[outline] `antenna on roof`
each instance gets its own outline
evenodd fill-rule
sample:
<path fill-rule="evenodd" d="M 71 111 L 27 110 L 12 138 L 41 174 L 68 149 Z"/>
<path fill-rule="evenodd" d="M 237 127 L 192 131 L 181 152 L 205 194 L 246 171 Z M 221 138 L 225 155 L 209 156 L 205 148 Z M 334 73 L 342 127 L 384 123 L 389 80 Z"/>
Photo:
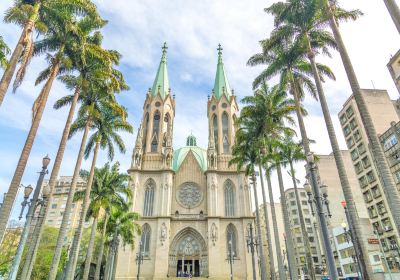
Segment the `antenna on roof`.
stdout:
<path fill-rule="evenodd" d="M 373 80 L 371 80 L 372 85 L 374 90 L 376 90 Z"/>

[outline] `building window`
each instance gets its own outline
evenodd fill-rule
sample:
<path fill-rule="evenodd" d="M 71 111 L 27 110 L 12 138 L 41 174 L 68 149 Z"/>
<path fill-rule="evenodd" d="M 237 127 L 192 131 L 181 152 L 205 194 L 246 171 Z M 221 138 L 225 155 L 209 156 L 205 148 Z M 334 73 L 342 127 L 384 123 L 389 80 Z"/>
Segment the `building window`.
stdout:
<path fill-rule="evenodd" d="M 352 148 L 355 142 L 353 138 L 353 137 L 350 136 L 347 140 L 347 145 L 349 149 Z"/>
<path fill-rule="evenodd" d="M 306 224 L 311 224 L 311 219 L 310 218 L 306 218 L 304 219 L 305 223 Z"/>
<path fill-rule="evenodd" d="M 396 183 L 400 183 L 400 170 L 399 170 L 395 172 L 395 175 Z"/>
<path fill-rule="evenodd" d="M 235 194 L 233 184 L 230 180 L 227 180 L 224 187 L 225 208 L 225 214 L 227 217 L 231 217 L 235 216 Z"/>
<path fill-rule="evenodd" d="M 366 152 L 366 150 L 364 144 L 360 143 L 362 144 L 358 145 L 358 150 L 360 155 Z"/>
<path fill-rule="evenodd" d="M 153 127 L 151 143 L 151 152 L 157 152 L 159 137 L 160 116 L 160 112 L 156 111 L 153 117 Z"/>
<path fill-rule="evenodd" d="M 385 151 L 389 149 L 398 143 L 398 141 L 395 135 L 393 134 L 391 135 L 385 140 L 384 145 L 384 149 Z"/>
<path fill-rule="evenodd" d="M 149 121 L 149 114 L 147 113 L 144 120 L 143 137 L 143 150 L 147 149 L 146 148 L 148 127 Z"/>
<path fill-rule="evenodd" d="M 361 173 L 363 169 L 362 164 L 363 163 L 359 162 L 354 166 L 355 168 L 355 170 L 357 174 Z"/>
<path fill-rule="evenodd" d="M 362 163 L 364 168 L 368 168 L 371 164 L 370 165 L 370 161 L 368 157 L 369 156 L 365 156 L 362 160 Z"/>
<path fill-rule="evenodd" d="M 382 221 L 382 225 L 385 231 L 389 231 L 393 229 L 392 225 L 389 218 L 384 219 Z"/>
<path fill-rule="evenodd" d="M 292 215 L 297 215 L 297 210 L 292 210 Z"/>
<path fill-rule="evenodd" d="M 231 242 L 231 249 L 233 254 L 237 257 L 237 240 L 236 229 L 233 224 L 229 224 L 227 227 L 227 232 L 226 230 L 227 238 L 227 252 L 229 252 L 229 242 Z"/>
<path fill-rule="evenodd" d="M 290 205 L 293 206 L 297 205 L 296 204 L 296 202 L 294 201 L 290 201 Z"/>
<path fill-rule="evenodd" d="M 219 142 L 218 141 L 218 122 L 217 117 L 215 114 L 212 119 L 213 125 L 214 141 L 215 147 L 218 153 Z"/>
<path fill-rule="evenodd" d="M 378 185 L 377 185 L 371 188 L 371 190 L 372 194 L 374 198 L 377 198 L 381 196 L 381 193 L 378 187 Z"/>
<path fill-rule="evenodd" d="M 387 213 L 387 210 L 386 209 L 383 201 L 380 202 L 376 204 L 376 205 L 378 209 L 378 213 L 381 215 L 383 215 Z"/>
<path fill-rule="evenodd" d="M 376 218 L 378 215 L 377 211 L 375 207 L 376 206 L 372 206 L 368 207 L 368 213 L 370 217 L 371 218 Z"/>
<path fill-rule="evenodd" d="M 354 162 L 359 156 L 358 150 L 356 149 L 355 149 L 351 151 L 351 157 Z"/>
<path fill-rule="evenodd" d="M 355 141 L 359 141 L 361 139 L 361 135 L 359 131 L 360 130 L 356 130 L 353 134 Z"/>
<path fill-rule="evenodd" d="M 146 224 L 143 225 L 142 230 L 141 238 L 142 248 L 144 256 L 149 256 L 150 249 L 151 231 L 150 225 L 146 223 Z"/>
<path fill-rule="evenodd" d="M 340 116 L 340 121 L 342 125 L 347 121 L 347 118 L 345 114 L 344 114 Z"/>
<path fill-rule="evenodd" d="M 352 107 L 351 106 L 346 110 L 346 114 L 349 119 L 354 113 L 354 111 Z"/>
<path fill-rule="evenodd" d="M 153 206 L 155 189 L 154 182 L 153 180 L 149 180 L 149 181 L 146 185 L 145 190 L 144 203 L 143 216 L 152 216 L 153 214 Z"/>
<path fill-rule="evenodd" d="M 348 125 L 344 127 L 343 132 L 344 130 L 344 134 L 346 137 L 351 133 L 351 129 L 349 125 Z"/>
<path fill-rule="evenodd" d="M 304 192 L 300 192 L 300 196 L 304 198 L 306 197 L 306 193 Z"/>
<path fill-rule="evenodd" d="M 363 177 L 359 178 L 359 182 L 362 188 L 366 187 L 368 185 L 368 181 L 366 177 L 367 176 L 361 176 Z"/>
<path fill-rule="evenodd" d="M 369 190 L 363 193 L 363 195 L 364 199 L 366 203 L 373 201 L 371 200 L 373 199 L 371 194 Z"/>
<path fill-rule="evenodd" d="M 294 218 L 293 221 L 293 225 L 299 225 L 299 220 L 296 218 Z"/>
<path fill-rule="evenodd" d="M 376 181 L 375 176 L 372 170 L 366 174 L 367 178 L 368 178 L 368 182 L 371 183 L 375 181 L 375 179 Z"/>
<path fill-rule="evenodd" d="M 297 243 L 301 244 L 302 242 L 302 238 L 300 237 L 295 238 L 297 239 Z"/>
<path fill-rule="evenodd" d="M 303 200 L 301 203 L 303 203 L 301 204 L 305 206 L 308 205 L 308 202 Z"/>
<path fill-rule="evenodd" d="M 228 115 L 225 111 L 222 115 L 222 124 L 223 142 L 223 150 L 225 154 L 228 154 L 229 152 L 229 144 L 230 146 L 229 139 L 229 124 Z"/>
<path fill-rule="evenodd" d="M 350 126 L 354 131 L 354 127 L 355 129 L 357 127 L 357 123 L 354 117 L 350 122 Z"/>
<path fill-rule="evenodd" d="M 54 209 L 58 208 L 57 207 L 57 204 L 52 204 L 51 208 Z"/>
<path fill-rule="evenodd" d="M 309 237 L 309 242 L 314 242 L 314 240 L 315 242 L 314 237 Z"/>

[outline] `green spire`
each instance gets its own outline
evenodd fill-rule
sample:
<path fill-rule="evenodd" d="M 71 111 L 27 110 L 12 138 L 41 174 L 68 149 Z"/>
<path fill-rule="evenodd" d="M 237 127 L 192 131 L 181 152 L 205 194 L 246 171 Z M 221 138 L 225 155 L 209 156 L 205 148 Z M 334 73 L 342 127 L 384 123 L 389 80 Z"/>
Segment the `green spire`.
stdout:
<path fill-rule="evenodd" d="M 196 137 L 191 133 L 187 138 L 186 146 L 197 146 L 196 141 Z"/>
<path fill-rule="evenodd" d="M 229 99 L 232 94 L 231 88 L 230 88 L 228 80 L 226 76 L 223 62 L 222 57 L 222 48 L 220 44 L 219 43 L 218 50 L 218 60 L 217 69 L 214 86 L 213 93 L 216 98 L 219 99 L 224 95 Z"/>
<path fill-rule="evenodd" d="M 164 42 L 164 44 L 162 48 L 162 55 L 159 67 L 153 85 L 151 92 L 152 96 L 156 96 L 157 95 L 159 90 L 162 99 L 164 99 L 169 93 L 169 81 L 167 67 L 167 56 L 166 58 L 168 48 L 166 42 Z"/>

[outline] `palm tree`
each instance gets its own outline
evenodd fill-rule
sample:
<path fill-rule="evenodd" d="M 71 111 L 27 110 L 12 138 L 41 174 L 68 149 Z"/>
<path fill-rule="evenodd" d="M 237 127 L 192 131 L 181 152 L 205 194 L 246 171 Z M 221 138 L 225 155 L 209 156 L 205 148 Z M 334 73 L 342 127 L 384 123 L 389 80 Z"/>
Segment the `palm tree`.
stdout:
<path fill-rule="evenodd" d="M 0 36 L 0 68 L 6 69 L 8 65 L 7 55 L 10 53 L 10 50 L 6 43 L 4 41 L 2 36 Z"/>
<path fill-rule="evenodd" d="M 116 145 L 121 153 L 125 153 L 126 151 L 125 145 L 121 137 L 117 132 L 127 132 L 132 133 L 134 128 L 125 120 L 126 113 L 122 116 L 116 113 L 112 110 L 106 107 L 99 117 L 94 118 L 90 115 L 79 116 L 75 122 L 71 131 L 72 135 L 77 130 L 83 130 L 86 126 L 86 122 L 91 122 L 91 129 L 96 130 L 89 139 L 85 151 L 85 158 L 87 159 L 93 150 L 93 155 L 91 169 L 88 177 L 87 186 L 85 192 L 85 198 L 82 205 L 82 209 L 80 219 L 77 227 L 72 245 L 70 249 L 70 256 L 66 271 L 66 279 L 73 277 L 75 272 L 80 244 L 82 236 L 83 228 L 86 215 L 90 201 L 90 195 L 98 153 L 100 148 L 108 150 L 108 157 L 111 162 L 114 157 L 114 145 Z"/>
<path fill-rule="evenodd" d="M 297 41 L 304 44 L 305 50 L 311 65 L 319 99 L 337 167 L 345 199 L 350 206 L 348 208 L 351 218 L 354 222 L 351 229 L 354 233 L 355 239 L 362 252 L 360 259 L 360 266 L 363 271 L 364 277 L 371 278 L 373 272 L 370 264 L 368 251 L 365 243 L 360 240 L 362 235 L 361 231 L 361 227 L 349 181 L 338 142 L 325 96 L 315 60 L 315 54 L 322 50 L 323 53 L 329 54 L 326 47 L 332 47 L 336 49 L 336 44 L 332 35 L 324 30 L 325 25 L 328 20 L 325 14 L 321 10 L 319 5 L 320 0 L 305 1 L 303 0 L 289 0 L 286 2 L 279 2 L 275 3 L 265 10 L 274 15 L 276 28 L 272 33 L 268 40 L 271 48 L 276 44 L 281 44 L 288 39 Z M 355 20 L 361 13 L 359 10 L 350 11 L 346 11 L 338 7 L 335 11 L 336 19 L 340 21 L 351 19 Z"/>
<path fill-rule="evenodd" d="M 286 93 L 275 86 L 270 89 L 265 82 L 255 91 L 255 95 L 246 97 L 241 101 L 246 105 L 242 110 L 239 122 L 245 123 L 255 136 L 263 141 L 265 149 L 266 139 L 279 139 L 282 132 L 290 133 L 291 129 L 286 126 L 284 122 L 293 124 L 294 122 L 290 115 L 295 109 L 293 100 L 287 98 Z M 275 210 L 273 203 L 272 189 L 270 183 L 270 174 L 266 174 L 271 205 L 271 213 L 273 224 L 278 265 L 280 279 L 284 278 L 284 271 L 280 247 Z M 262 169 L 260 164 L 260 171 L 264 210 L 266 229 L 270 259 L 269 257 L 272 278 L 275 279 L 274 266 L 270 234 L 268 230 L 269 226 L 267 214 L 266 196 L 265 194 L 264 183 L 262 179 Z M 262 147 L 261 153 L 265 152 Z"/>
<path fill-rule="evenodd" d="M 89 84 L 104 80 L 112 80 L 113 76 L 112 71 L 116 71 L 112 68 L 112 64 L 118 64 L 119 54 L 114 51 L 108 51 L 101 48 L 102 35 L 98 32 L 90 35 L 92 30 L 88 27 L 85 31 L 86 35 L 82 35 L 82 40 L 74 46 L 67 54 L 73 63 L 73 68 L 77 70 L 80 75 L 75 76 L 66 74 L 59 77 L 60 80 L 66 84 L 69 89 L 74 90 L 74 94 L 72 99 L 70 99 L 70 108 L 59 146 L 49 181 L 50 196 L 47 200 L 51 200 L 52 192 L 54 190 L 61 165 L 71 125 L 80 94 L 82 88 L 87 88 Z M 31 271 L 36 254 L 36 243 L 41 237 L 41 233 L 43 229 L 42 221 L 46 220 L 48 209 L 48 203 L 40 209 L 42 219 L 35 229 L 31 244 L 28 251 L 27 256 L 22 274 L 25 278 L 23 279 L 29 279 Z"/>
<path fill-rule="evenodd" d="M 125 200 L 126 198 L 130 200 L 132 196 L 132 190 L 128 187 L 129 175 L 120 173 L 119 170 L 119 163 L 117 162 L 110 167 L 110 163 L 106 163 L 102 168 L 95 168 L 94 177 L 90 197 L 90 203 L 88 210 L 87 217 L 93 217 L 90 239 L 87 251 L 83 276 L 83 279 L 88 279 L 94 246 L 95 238 L 95 234 L 97 230 L 98 219 L 102 212 L 105 211 L 105 215 L 109 215 L 112 204 L 115 207 L 119 207 L 128 211 L 128 206 Z M 75 193 L 74 201 L 83 200 L 87 191 L 82 190 Z M 90 172 L 82 170 L 80 176 L 87 181 L 90 176 Z M 101 264 L 101 261 L 97 264 Z"/>
<path fill-rule="evenodd" d="M 267 68 L 254 80 L 253 85 L 255 87 L 260 84 L 263 80 L 267 80 L 280 73 L 280 87 L 288 89 L 293 96 L 296 108 L 296 112 L 303 145 L 307 155 L 310 151 L 309 144 L 309 140 L 305 129 L 302 111 L 301 101 L 304 97 L 304 89 L 305 87 L 314 98 L 316 94 L 315 84 L 309 78 L 312 74 L 312 66 L 306 61 L 305 56 L 304 47 L 298 42 L 291 42 L 289 39 L 274 47 L 269 49 L 263 48 L 263 52 L 255 55 L 249 59 L 248 64 L 252 66 L 262 64 L 266 64 Z M 332 266 L 329 271 L 332 277 L 336 279 L 336 270 L 333 263 L 333 253 L 330 247 L 327 245 L 325 249 L 327 258 Z M 327 77 L 334 78 L 334 76 L 330 69 L 325 65 L 317 64 L 317 69 L 320 75 L 322 74 Z M 324 241 L 328 244 L 329 240 L 325 230 Z M 325 225 L 324 217 L 321 217 L 320 224 Z M 317 193 L 320 190 L 316 188 Z M 319 197 L 318 193 L 314 194 Z M 261 44 L 265 44 L 264 40 Z"/>
<path fill-rule="evenodd" d="M 48 30 L 45 37 L 40 41 L 35 43 L 34 53 L 39 54 L 46 52 L 53 53 L 53 55 L 47 54 L 50 67 L 42 72 L 37 79 L 36 84 L 42 82 L 44 77 L 48 77 L 38 97 L 35 101 L 32 109 L 33 113 L 33 118 L 30 130 L 27 137 L 19 159 L 18 163 L 8 190 L 6 198 L 0 212 L 0 239 L 3 237 L 7 222 L 24 172 L 35 138 L 46 104 L 53 82 L 59 73 L 65 71 L 71 64 L 70 59 L 65 56 L 66 51 L 80 41 L 81 29 L 84 29 L 88 21 L 88 17 L 84 17 L 77 21 L 75 15 L 59 6 L 57 11 L 53 10 L 48 14 L 47 21 Z M 46 71 L 49 75 L 43 75 Z"/>
<path fill-rule="evenodd" d="M 383 0 L 386 6 L 393 21 L 399 33 L 400 33 L 400 10 L 395 0 Z"/>
<path fill-rule="evenodd" d="M 363 96 L 361 92 L 359 83 L 350 58 L 336 22 L 336 19 L 332 10 L 335 8 L 335 4 L 327 0 L 323 0 L 323 7 L 329 18 L 329 23 L 333 33 L 348 78 L 356 104 L 371 147 L 373 156 L 377 165 L 377 169 L 381 176 L 383 183 L 383 188 L 386 199 L 391 210 L 394 223 L 398 231 L 400 231 L 400 199 L 398 191 L 386 159 L 370 115 Z"/>
<path fill-rule="evenodd" d="M 45 34 L 48 30 L 48 25 L 49 16 L 55 12 L 59 13 L 61 9 L 71 14 L 76 14 L 80 16 L 89 15 L 96 15 L 96 6 L 89 1 L 79 0 L 37 0 L 33 1 L 19 0 L 15 0 L 13 6 L 6 11 L 4 21 L 7 23 L 14 23 L 20 26 L 22 30 L 20 37 L 14 50 L 13 51 L 7 67 L 0 82 L 0 107 L 16 69 L 18 62 L 22 63 L 18 72 L 14 84 L 14 91 L 21 83 L 24 77 L 28 65 L 33 54 L 34 47 L 33 38 L 33 33 L 36 28 L 39 34 Z"/>
<path fill-rule="evenodd" d="M 315 279 L 315 274 L 311 252 L 311 248 L 309 240 L 308 233 L 306 229 L 305 222 L 301 205 L 299 193 L 297 185 L 297 181 L 293 164 L 300 161 L 305 161 L 306 157 L 304 153 L 302 148 L 301 143 L 295 143 L 292 138 L 287 136 L 284 139 L 280 146 L 281 164 L 285 167 L 289 166 L 289 173 L 292 179 L 295 196 L 297 207 L 297 211 L 299 216 L 301 231 L 303 237 L 306 255 L 307 264 L 311 279 Z"/>
<path fill-rule="evenodd" d="M 72 208 L 73 198 L 75 191 L 81 165 L 85 151 L 85 148 L 88 135 L 92 122 L 97 117 L 101 117 L 103 110 L 113 110 L 121 114 L 125 111 L 116 101 L 112 89 L 106 87 L 110 85 L 93 85 L 85 91 L 82 91 L 80 96 L 81 106 L 78 112 L 79 122 L 75 122 L 71 127 L 70 138 L 78 131 L 75 127 L 84 127 L 81 143 L 74 171 L 70 190 L 66 204 L 55 251 L 49 276 L 49 280 L 54 280 L 56 276 L 58 266 L 65 237 L 67 232 L 69 216 Z M 67 96 L 56 102 L 55 107 L 60 108 L 70 103 L 74 96 Z M 86 119 L 82 116 L 89 116 Z"/>
<path fill-rule="evenodd" d="M 254 201 L 255 203 L 256 215 L 257 237 L 260 250 L 259 254 L 261 266 L 261 280 L 267 280 L 266 269 L 266 264 L 264 252 L 263 242 L 261 236 L 261 224 L 259 210 L 258 196 L 256 186 L 256 182 L 255 167 L 259 160 L 259 146 L 257 140 L 248 128 L 248 127 L 243 119 L 237 123 L 240 127 L 236 134 L 235 144 L 232 148 L 232 158 L 229 163 L 229 165 L 236 164 L 238 171 L 245 168 L 245 175 L 250 176 L 253 184 Z M 255 266 L 254 262 L 255 262 L 254 258 L 252 259 L 253 265 L 253 274 L 255 274 L 254 270 Z"/>
<path fill-rule="evenodd" d="M 134 244 L 135 236 L 141 233 L 140 225 L 135 222 L 139 219 L 139 214 L 132 212 L 126 211 L 117 207 L 112 207 L 106 230 L 107 235 L 111 242 L 109 243 L 108 254 L 104 279 L 106 280 L 110 280 L 115 278 L 116 267 L 120 240 L 121 238 L 123 247 L 130 244 L 133 250 Z"/>

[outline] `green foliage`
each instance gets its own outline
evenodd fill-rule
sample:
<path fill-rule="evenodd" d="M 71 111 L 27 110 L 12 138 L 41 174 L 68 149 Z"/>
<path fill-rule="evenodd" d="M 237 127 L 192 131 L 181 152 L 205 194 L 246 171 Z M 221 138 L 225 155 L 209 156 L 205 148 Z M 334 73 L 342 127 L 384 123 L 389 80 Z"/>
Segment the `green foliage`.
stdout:
<path fill-rule="evenodd" d="M 22 231 L 22 227 L 18 227 L 16 228 L 8 228 L 3 239 L 3 241 L 1 245 L 0 246 L 0 278 L 5 276 L 9 274 L 8 273 L 11 267 L 13 258 L 17 249 L 17 248 Z"/>
<path fill-rule="evenodd" d="M 10 50 L 6 43 L 4 41 L 2 36 L 0 36 L 0 68 L 6 69 L 5 68 L 7 67 L 8 63 L 7 55 L 11 54 L 10 53 Z"/>

